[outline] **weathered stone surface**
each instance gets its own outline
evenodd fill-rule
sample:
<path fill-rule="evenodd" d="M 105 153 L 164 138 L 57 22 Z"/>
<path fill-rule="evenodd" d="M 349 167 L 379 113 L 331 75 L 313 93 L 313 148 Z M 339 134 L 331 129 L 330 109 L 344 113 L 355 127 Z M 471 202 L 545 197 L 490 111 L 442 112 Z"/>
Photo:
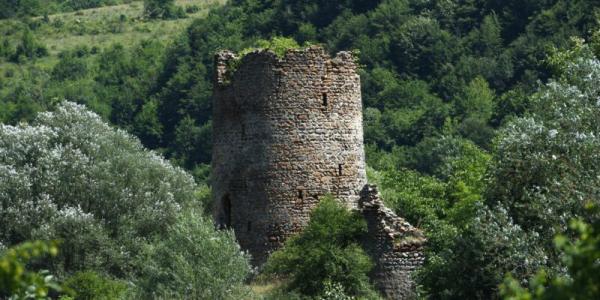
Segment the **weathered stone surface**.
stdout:
<path fill-rule="evenodd" d="M 213 194 L 216 205 L 215 217 L 219 225 L 232 227 L 241 246 L 251 253 L 256 264 L 264 262 L 268 254 L 282 245 L 286 238 L 295 233 L 307 224 L 310 212 L 324 195 L 332 194 L 352 208 L 356 208 L 360 191 L 366 183 L 364 160 L 360 83 L 353 57 L 348 53 L 342 52 L 332 59 L 319 46 L 301 50 L 290 50 L 281 60 L 270 51 L 258 51 L 245 55 L 233 74 L 227 67 L 236 58 L 231 52 L 222 52 L 216 55 L 216 72 L 214 97 L 213 138 Z"/>
<path fill-rule="evenodd" d="M 403 299 L 412 296 L 410 274 L 422 261 L 421 248 L 424 240 L 419 231 L 384 207 L 375 189 L 367 185 L 364 156 L 360 83 L 354 58 L 349 52 L 340 52 L 333 59 L 320 47 L 313 46 L 303 50 L 289 50 L 281 60 L 272 52 L 259 50 L 246 55 L 239 62 L 233 53 L 226 51 L 218 53 L 215 58 L 215 67 L 213 115 L 213 196 L 215 205 L 214 216 L 219 227 L 232 227 L 242 248 L 249 251 L 256 266 L 264 263 L 270 253 L 280 247 L 288 237 L 300 231 L 309 221 L 310 212 L 324 195 L 331 194 L 351 209 L 360 209 L 368 220 L 370 235 L 364 244 L 378 265 L 372 275 L 378 287 L 390 298 Z"/>
<path fill-rule="evenodd" d="M 384 206 L 376 187 L 372 185 L 366 185 L 361 193 L 359 208 L 367 222 L 369 234 L 362 243 L 369 255 L 373 258 L 376 265 L 371 274 L 373 281 L 379 290 L 389 299 L 414 299 L 414 284 L 410 274 L 424 262 L 423 247 L 426 240 L 421 231 L 411 225 Z"/>

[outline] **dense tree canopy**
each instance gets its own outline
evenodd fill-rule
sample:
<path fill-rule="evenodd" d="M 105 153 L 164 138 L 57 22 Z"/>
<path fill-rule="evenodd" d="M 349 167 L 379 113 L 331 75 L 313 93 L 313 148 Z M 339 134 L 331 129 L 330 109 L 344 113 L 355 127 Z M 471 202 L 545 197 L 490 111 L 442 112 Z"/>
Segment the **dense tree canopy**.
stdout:
<path fill-rule="evenodd" d="M 373 267 L 373 263 L 359 244 L 362 238 L 367 232 L 367 223 L 358 212 L 352 212 L 329 196 L 322 200 L 312 213 L 309 223 L 302 233 L 288 240 L 283 248 L 273 253 L 266 264 L 266 272 L 277 275 L 284 275 L 292 277 L 287 289 L 300 291 L 303 295 L 319 296 L 323 297 L 326 292 L 327 284 L 338 284 L 341 288 L 342 292 L 350 296 L 371 297 L 375 294 L 370 286 L 367 274 Z"/>
<path fill-rule="evenodd" d="M 144 149 L 137 139 L 123 131 L 114 129 L 102 121 L 99 116 L 74 103 L 64 102 L 53 112 L 40 113 L 31 125 L 23 124 L 16 126 L 0 125 L 0 218 L 3 224 L 0 230 L 0 245 L 9 246 L 29 240 L 61 240 L 60 251 L 55 259 L 45 261 L 43 265 L 63 277 L 78 271 L 90 270 L 113 277 L 138 281 L 149 280 L 150 276 L 139 276 L 151 268 L 153 276 L 181 278 L 183 272 L 197 283 L 189 293 L 203 293 L 208 296 L 221 295 L 239 285 L 249 272 L 248 261 L 229 232 L 216 232 L 210 220 L 203 215 L 193 178 L 181 169 L 173 166 L 153 152 Z M 141 284 L 140 293 L 162 292 L 168 295 L 188 285 L 186 281 L 171 280 L 162 280 L 160 290 Z M 195 251 L 212 256 L 212 259 L 200 260 Z M 173 257 L 167 260 L 163 253 L 167 248 Z M 191 239 L 197 241 L 189 244 L 181 243 Z"/>
<path fill-rule="evenodd" d="M 411 150 L 427 138 L 451 131 L 474 142 L 485 149 L 489 149 L 495 128 L 509 116 L 520 115 L 529 107 L 528 95 L 535 91 L 538 80 L 545 80 L 552 75 L 550 66 L 543 61 L 549 48 L 568 46 L 570 35 L 588 37 L 595 20 L 582 12 L 594 10 L 594 1 L 536 1 L 528 2 L 468 1 L 459 3 L 440 1 L 385 0 L 332 2 L 311 1 L 236 1 L 211 11 L 207 17 L 196 21 L 163 52 L 161 42 L 146 42 L 131 49 L 118 45 L 90 53 L 89 49 L 74 53 L 65 53 L 49 78 L 35 68 L 25 70 L 24 75 L 9 79 L 1 88 L 4 122 L 11 122 L 31 118 L 34 112 L 53 104 L 50 99 L 63 97 L 85 103 L 118 125 L 138 135 L 146 146 L 158 149 L 190 170 L 210 162 L 212 55 L 219 49 L 241 50 L 254 45 L 257 40 L 274 36 L 292 36 L 299 42 L 323 43 L 331 52 L 356 48 L 360 53 L 360 61 L 364 66 L 362 77 L 369 162 L 375 166 L 387 152 L 395 152 L 395 167 L 411 167 Z M 33 101 L 22 90 L 39 91 L 42 101 Z M 8 52 L 15 48 L 13 39 L 6 39 Z M 565 22 L 558 20 L 556 16 L 564 16 Z"/>

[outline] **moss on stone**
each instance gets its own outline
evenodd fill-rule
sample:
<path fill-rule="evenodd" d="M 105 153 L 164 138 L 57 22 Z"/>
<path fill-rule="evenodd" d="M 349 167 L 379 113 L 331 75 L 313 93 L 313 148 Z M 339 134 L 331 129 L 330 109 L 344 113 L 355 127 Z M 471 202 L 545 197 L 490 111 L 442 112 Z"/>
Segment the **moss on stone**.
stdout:
<path fill-rule="evenodd" d="M 243 58 L 247 54 L 257 50 L 270 50 L 274 52 L 280 60 L 284 56 L 287 50 L 292 49 L 297 49 L 301 47 L 293 38 L 275 36 L 269 40 L 260 39 L 255 43 L 255 47 L 251 47 L 243 49 L 239 53 L 239 59 Z"/>
<path fill-rule="evenodd" d="M 255 42 L 255 46 L 246 48 L 240 51 L 235 59 L 230 60 L 227 64 L 227 70 L 229 75 L 233 74 L 237 70 L 240 65 L 243 58 L 250 53 L 260 50 L 269 50 L 276 54 L 276 55 L 280 60 L 284 57 L 287 50 L 292 49 L 298 49 L 302 47 L 292 38 L 276 36 L 268 40 L 260 39 Z"/>

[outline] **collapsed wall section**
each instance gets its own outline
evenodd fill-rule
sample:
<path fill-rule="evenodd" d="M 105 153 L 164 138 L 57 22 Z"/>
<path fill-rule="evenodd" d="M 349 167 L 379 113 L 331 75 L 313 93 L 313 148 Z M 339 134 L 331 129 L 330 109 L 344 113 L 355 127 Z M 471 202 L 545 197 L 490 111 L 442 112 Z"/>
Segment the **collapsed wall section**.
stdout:
<path fill-rule="evenodd" d="M 331 194 L 351 208 L 357 208 L 361 190 L 366 183 L 364 160 L 360 82 L 354 59 L 349 52 L 341 52 L 333 59 L 319 46 L 300 50 L 289 50 L 282 59 L 269 51 L 254 51 L 240 59 L 230 52 L 218 53 L 215 60 L 216 73 L 213 106 L 213 181 L 214 217 L 219 226 L 233 229 L 242 248 L 249 251 L 257 265 L 264 262 L 270 252 L 280 247 L 287 238 L 296 233 L 308 223 L 310 212 L 324 195 Z"/>
<path fill-rule="evenodd" d="M 415 285 L 411 275 L 424 261 L 423 249 L 426 239 L 420 230 L 412 226 L 402 218 L 398 217 L 394 212 L 385 207 L 375 185 L 366 185 L 362 191 L 359 207 L 367 222 L 369 234 L 363 242 L 363 246 L 369 255 L 374 259 L 375 267 L 370 275 L 378 290 L 389 299 L 415 299 Z"/>

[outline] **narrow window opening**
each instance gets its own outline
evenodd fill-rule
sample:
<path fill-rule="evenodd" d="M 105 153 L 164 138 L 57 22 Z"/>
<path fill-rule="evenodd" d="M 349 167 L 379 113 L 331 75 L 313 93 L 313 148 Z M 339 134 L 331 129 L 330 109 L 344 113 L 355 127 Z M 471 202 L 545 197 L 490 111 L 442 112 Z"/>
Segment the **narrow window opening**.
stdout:
<path fill-rule="evenodd" d="M 223 224 L 225 228 L 229 228 L 231 227 L 232 215 L 231 201 L 229 195 L 225 195 L 222 202 L 223 206 Z"/>
<path fill-rule="evenodd" d="M 322 96 L 322 105 L 324 106 L 328 106 L 328 98 L 327 93 L 323 93 Z"/>
<path fill-rule="evenodd" d="M 343 166 L 344 165 L 340 164 L 338 166 L 338 175 L 341 176 L 343 175 Z"/>
<path fill-rule="evenodd" d="M 252 228 L 252 222 L 250 221 L 248 221 L 247 226 L 247 231 L 250 232 Z"/>
<path fill-rule="evenodd" d="M 301 189 L 299 189 L 298 192 L 298 197 L 299 199 L 303 199 L 304 197 L 304 191 Z"/>

